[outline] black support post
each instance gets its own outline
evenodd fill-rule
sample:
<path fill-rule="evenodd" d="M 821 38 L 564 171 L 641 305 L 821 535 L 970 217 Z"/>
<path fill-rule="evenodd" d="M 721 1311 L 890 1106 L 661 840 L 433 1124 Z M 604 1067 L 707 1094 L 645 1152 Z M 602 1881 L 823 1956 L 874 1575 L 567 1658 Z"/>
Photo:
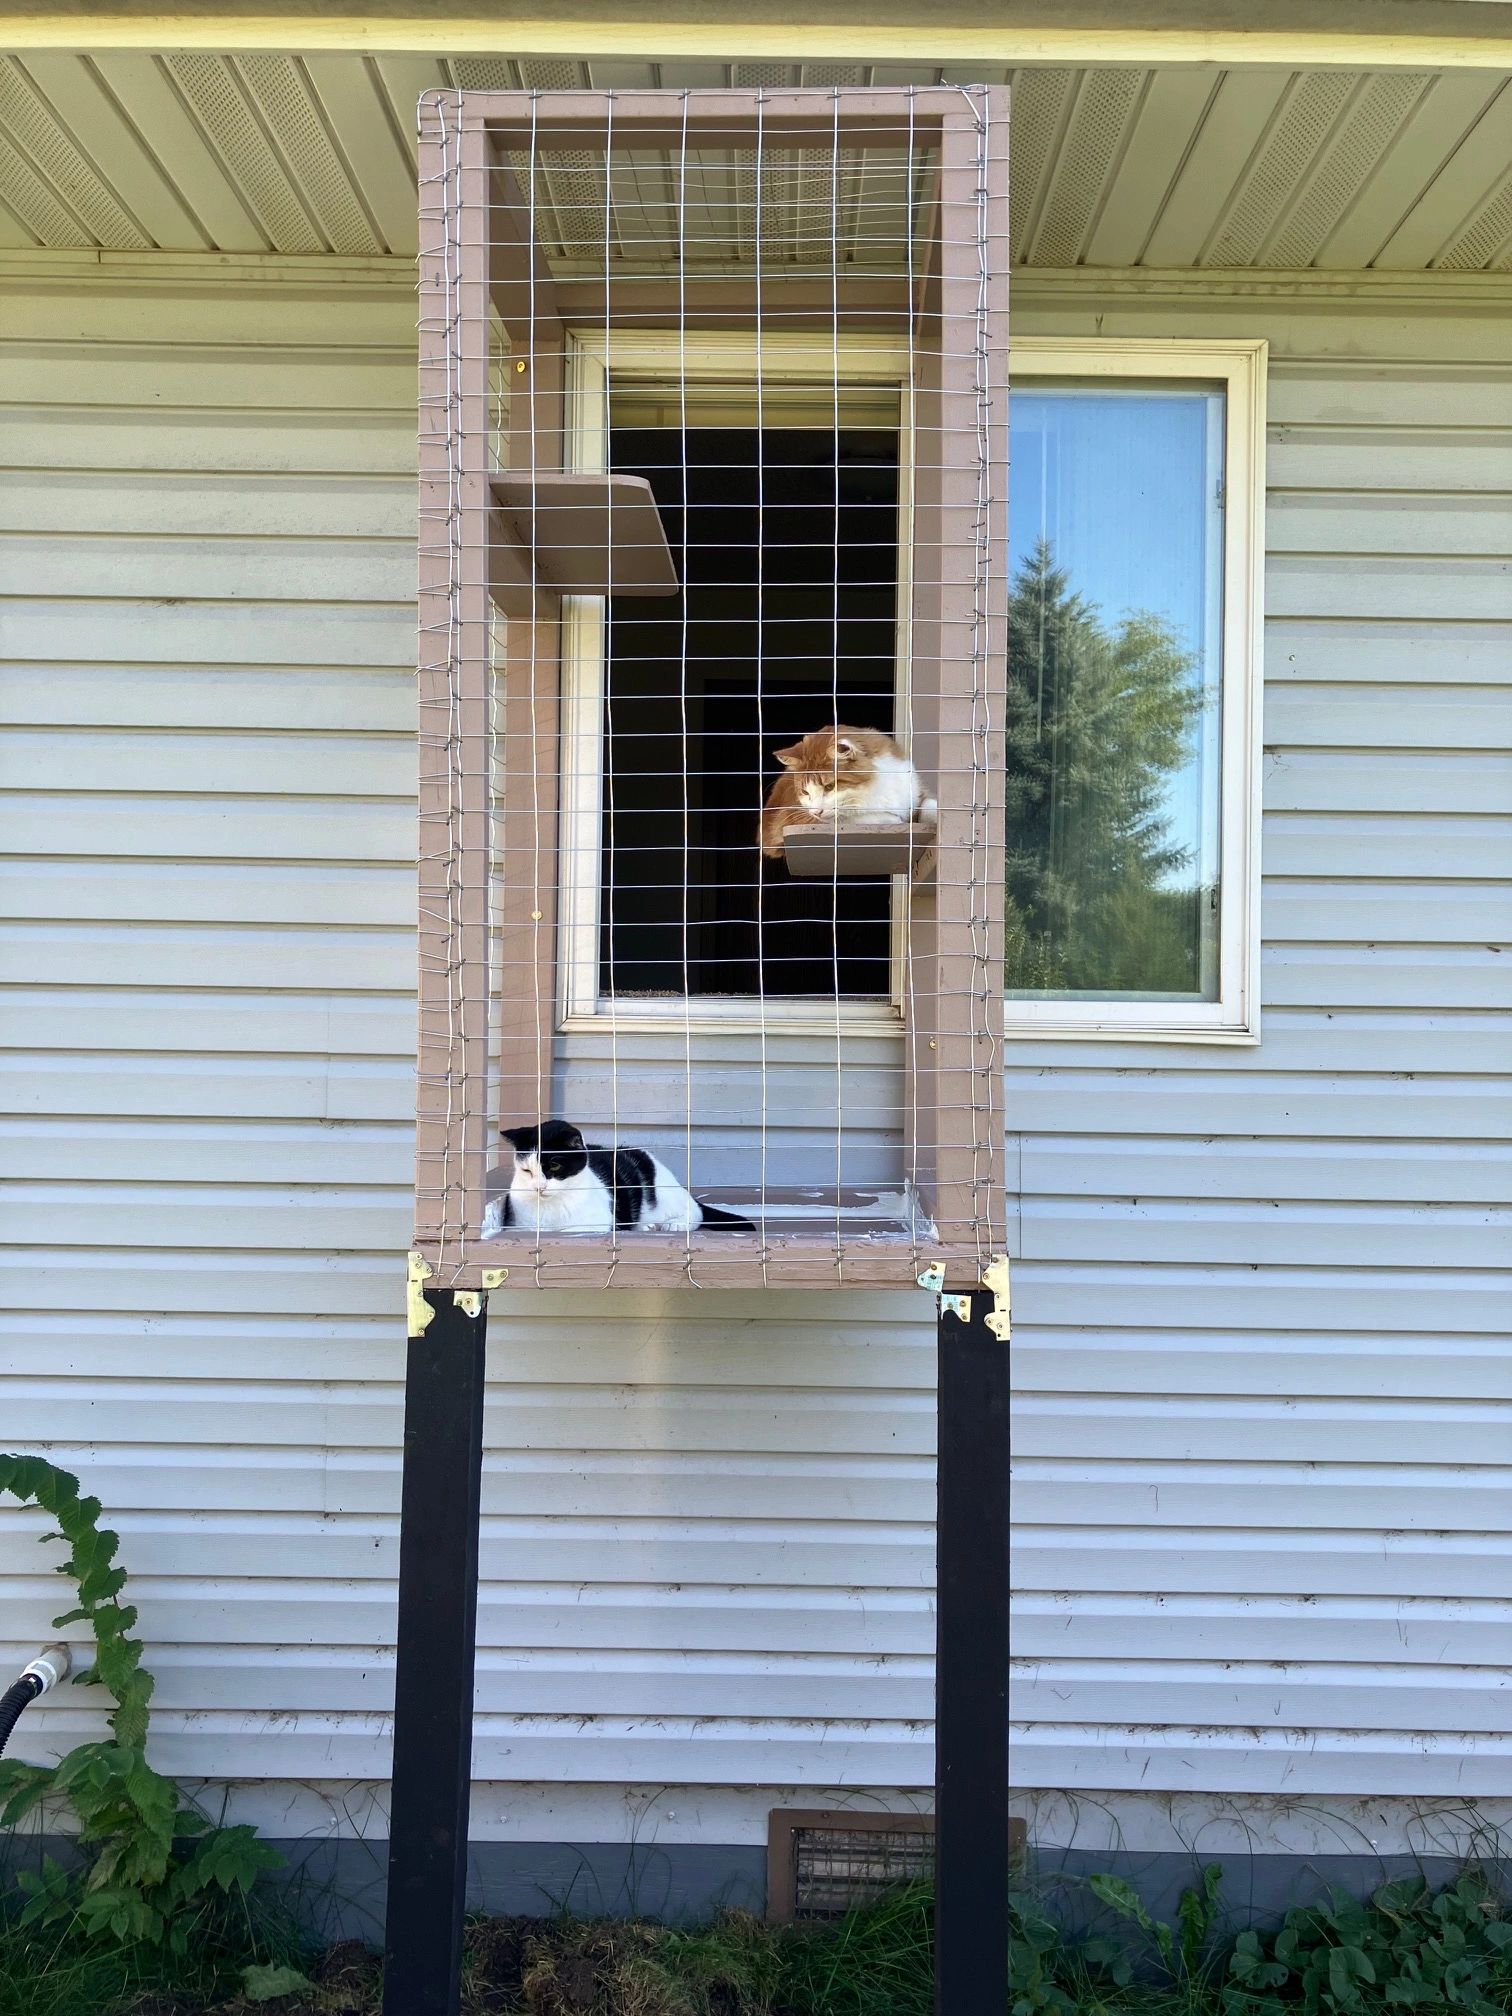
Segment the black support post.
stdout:
<path fill-rule="evenodd" d="M 941 1297 L 938 1325 L 938 1398 L 936 1772 L 936 2016 L 1003 2016 L 1009 2005 L 1007 1896 L 1009 1875 L 1007 1675 L 1008 1651 L 1008 1346 L 986 1326 L 995 1303 L 989 1291 L 976 1287 Z"/>
<path fill-rule="evenodd" d="M 445 1291 L 425 1295 L 433 1318 L 408 1344 L 406 1384 L 394 1735 L 385 1947 L 384 2016 L 458 2016 L 470 1794 L 486 1315 L 481 1299 L 475 1316 Z"/>

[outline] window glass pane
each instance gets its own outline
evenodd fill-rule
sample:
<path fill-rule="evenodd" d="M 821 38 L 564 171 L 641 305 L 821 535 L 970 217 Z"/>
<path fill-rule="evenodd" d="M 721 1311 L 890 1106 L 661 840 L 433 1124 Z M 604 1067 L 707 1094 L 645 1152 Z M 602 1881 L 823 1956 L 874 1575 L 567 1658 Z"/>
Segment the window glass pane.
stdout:
<path fill-rule="evenodd" d="M 1009 994 L 1024 998 L 1217 999 L 1218 943 L 1223 397 L 1212 387 L 1036 383 L 1011 395 L 1006 981 Z"/>

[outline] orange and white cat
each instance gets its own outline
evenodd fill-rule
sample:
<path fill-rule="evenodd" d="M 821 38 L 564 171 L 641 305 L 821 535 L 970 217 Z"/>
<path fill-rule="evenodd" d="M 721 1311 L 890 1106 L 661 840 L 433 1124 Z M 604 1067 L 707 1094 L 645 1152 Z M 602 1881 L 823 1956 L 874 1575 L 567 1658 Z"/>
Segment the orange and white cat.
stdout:
<path fill-rule="evenodd" d="M 760 841 L 763 854 L 780 859 L 784 834 L 790 827 L 825 820 L 844 826 L 933 823 L 938 817 L 938 804 L 925 790 L 912 763 L 889 734 L 876 730 L 835 724 L 805 736 L 799 743 L 773 753 L 785 772 L 774 783 L 761 818 Z"/>

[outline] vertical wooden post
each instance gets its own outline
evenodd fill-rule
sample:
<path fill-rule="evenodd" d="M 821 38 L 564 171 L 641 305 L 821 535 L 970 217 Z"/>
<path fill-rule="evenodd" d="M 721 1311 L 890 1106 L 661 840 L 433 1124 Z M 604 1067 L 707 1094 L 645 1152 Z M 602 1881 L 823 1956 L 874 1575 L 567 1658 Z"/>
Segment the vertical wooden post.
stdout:
<path fill-rule="evenodd" d="M 453 1281 L 483 1214 L 493 1118 L 487 1093 L 492 989 L 489 963 L 492 605 L 488 574 L 489 464 L 491 421 L 488 341 L 490 140 L 457 93 L 434 92 L 421 99 L 420 193 L 418 808 L 418 1051 L 415 1242 L 437 1265 L 437 1278 Z"/>
<path fill-rule="evenodd" d="M 425 1295 L 431 1322 L 409 1340 L 406 1385 L 394 1733 L 385 1947 L 384 2016 L 458 2016 L 470 1792 L 486 1317 L 483 1300 L 444 1291 Z"/>
<path fill-rule="evenodd" d="M 942 1297 L 937 1321 L 938 1391 L 936 1766 L 936 2016 L 1002 2016 L 1009 2005 L 1007 1896 L 1009 1876 L 1008 1771 L 1008 1347 L 985 1324 L 994 1298 L 979 1286 Z"/>

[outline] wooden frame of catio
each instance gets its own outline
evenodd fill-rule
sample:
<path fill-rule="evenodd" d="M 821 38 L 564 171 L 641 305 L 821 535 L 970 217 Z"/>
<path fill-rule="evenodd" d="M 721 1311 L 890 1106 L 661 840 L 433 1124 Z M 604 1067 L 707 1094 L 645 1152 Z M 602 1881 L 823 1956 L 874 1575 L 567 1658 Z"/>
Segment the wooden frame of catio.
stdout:
<path fill-rule="evenodd" d="M 1002 1073 L 1003 701 L 1006 674 L 1007 94 L 985 86 L 860 90 L 433 93 L 421 102 L 420 404 L 420 1014 L 414 1275 L 438 1291 L 568 1285 L 913 1286 L 928 1267 L 973 1284 L 1004 1246 Z M 556 935 L 563 594 L 666 592 L 668 560 L 655 509 L 636 479 L 571 474 L 565 368 L 570 332 L 586 327 L 729 326 L 740 300 L 728 279 L 554 276 L 535 230 L 534 198 L 510 170 L 510 159 L 575 148 L 607 163 L 614 149 L 689 151 L 884 147 L 928 148 L 934 175 L 920 255 L 899 278 L 835 271 L 753 292 L 748 317 L 782 331 L 869 328 L 906 333 L 911 357 L 914 462 L 907 614 L 912 755 L 940 795 L 935 875 L 910 893 L 901 1098 L 913 1210 L 890 1238 L 850 1224 L 764 1225 L 757 1236 L 662 1234 L 484 1239 L 482 1225 L 499 1086 L 522 1088 L 508 1109 L 549 1113 L 557 1036 Z M 490 352 L 490 325 L 503 330 L 512 413 L 502 467 L 493 458 L 497 353 Z"/>

